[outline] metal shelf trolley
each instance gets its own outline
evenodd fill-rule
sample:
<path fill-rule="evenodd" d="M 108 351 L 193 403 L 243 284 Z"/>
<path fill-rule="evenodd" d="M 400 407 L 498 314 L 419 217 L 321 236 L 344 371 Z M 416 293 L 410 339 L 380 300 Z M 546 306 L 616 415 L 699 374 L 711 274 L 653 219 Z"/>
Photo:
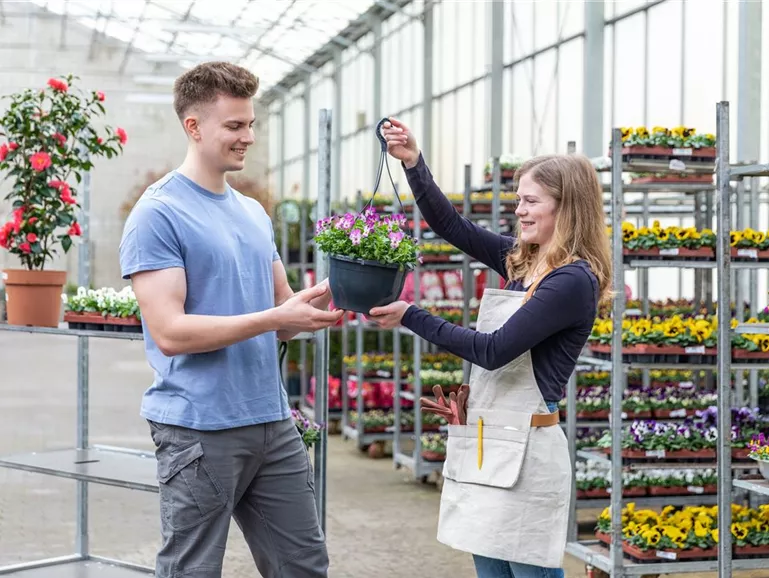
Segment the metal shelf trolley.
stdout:
<path fill-rule="evenodd" d="M 675 364 L 675 368 L 712 369 L 716 374 L 718 401 L 718 421 L 717 464 L 669 464 L 676 467 L 716 467 L 718 476 L 718 527 L 722 529 L 719 534 L 717 559 L 690 561 L 678 560 L 675 553 L 665 556 L 663 551 L 655 560 L 642 563 L 636 562 L 622 551 L 622 516 L 623 492 L 612 492 L 609 502 L 611 509 L 611 547 L 597 540 L 569 541 L 567 552 L 583 560 L 589 565 L 615 578 L 676 573 L 699 573 L 717 570 L 720 578 L 729 578 L 734 570 L 749 570 L 769 567 L 769 559 L 757 557 L 734 559 L 731 531 L 732 511 L 731 505 L 738 493 L 752 492 L 769 496 L 769 485 L 763 480 L 740 479 L 742 471 L 757 469 L 755 464 L 732 462 L 731 443 L 732 371 L 756 370 L 762 366 L 756 363 L 732 362 L 731 337 L 734 332 L 748 332 L 744 326 L 731 327 L 731 307 L 725 306 L 717 309 L 717 362 L 710 364 Z M 767 264 L 754 261 L 732 261 L 730 242 L 732 201 L 736 199 L 739 216 L 744 192 L 742 178 L 769 175 L 769 165 L 738 166 L 729 164 L 729 102 L 719 102 L 717 106 L 717 156 L 715 164 L 694 169 L 716 174 L 716 211 L 715 218 L 717 241 L 715 261 L 624 261 L 622 231 L 623 191 L 622 173 L 640 169 L 622 161 L 622 140 L 620 128 L 612 131 L 612 166 L 611 170 L 613 285 L 617 289 L 624 286 L 624 273 L 630 269 L 648 270 L 652 267 L 708 269 L 716 270 L 716 301 L 721 304 L 730 304 L 733 279 L 732 271 L 765 269 Z M 672 367 L 669 363 L 627 363 L 622 360 L 622 324 L 618 322 L 625 315 L 625 294 L 620 290 L 615 293 L 611 314 L 613 319 L 611 350 L 611 408 L 609 424 L 611 431 L 611 458 L 597 452 L 577 451 L 579 458 L 603 462 L 611 467 L 611 484 L 613 488 L 622 488 L 622 473 L 626 469 L 658 468 L 667 466 L 664 462 L 642 463 L 624 463 L 621 452 L 622 404 L 628 369 L 635 368 L 649 369 Z M 769 326 L 750 324 L 750 333 L 769 331 Z M 736 394 L 737 402 L 743 402 L 743 392 L 738 384 Z M 732 198 L 732 182 L 736 182 L 737 198 Z M 681 504 L 680 498 L 670 498 L 671 503 Z M 699 504 L 704 504 L 703 500 L 692 497 Z M 751 383 L 751 398 L 756 396 Z M 653 170 L 667 170 L 654 165 Z M 751 307 L 755 308 L 755 299 L 751 299 Z"/>
<path fill-rule="evenodd" d="M 154 574 L 153 568 L 91 554 L 89 550 L 88 484 L 100 484 L 135 490 L 158 493 L 155 453 L 126 448 L 91 445 L 89 438 L 89 340 L 96 339 L 144 340 L 141 333 L 74 330 L 61 326 L 57 328 L 27 327 L 0 324 L 0 330 L 38 334 L 67 336 L 78 339 L 77 358 L 77 409 L 76 440 L 74 446 L 67 449 L 0 456 L 0 467 L 71 479 L 76 481 L 76 537 L 75 552 L 71 555 L 0 567 L 0 574 L 22 578 L 129 578 Z M 298 334 L 294 339 L 314 342 L 318 398 L 314 419 L 320 423 L 327 423 L 328 331 Z M 319 214 L 328 214 L 330 199 L 330 167 L 331 111 L 323 108 L 320 112 L 319 161 Z M 82 286 L 89 286 L 89 215 L 90 175 L 85 176 L 83 190 L 81 222 L 83 232 L 79 253 L 78 283 Z M 327 438 L 324 431 L 316 446 L 314 459 L 317 502 L 322 526 L 325 531 L 325 455 Z M 326 275 L 326 262 L 318 255 L 315 266 L 320 275 Z"/>

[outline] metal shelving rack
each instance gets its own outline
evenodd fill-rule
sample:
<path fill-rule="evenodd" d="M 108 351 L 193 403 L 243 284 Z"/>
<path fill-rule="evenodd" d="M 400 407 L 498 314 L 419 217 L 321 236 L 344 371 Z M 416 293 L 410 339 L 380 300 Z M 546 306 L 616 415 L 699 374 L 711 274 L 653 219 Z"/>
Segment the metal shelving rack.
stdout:
<path fill-rule="evenodd" d="M 89 440 L 89 339 L 143 340 L 143 333 L 74 330 L 61 326 L 55 328 L 16 326 L 0 322 L 0 331 L 63 336 L 77 338 L 77 407 L 76 444 L 71 448 L 0 456 L 0 467 L 76 480 L 75 552 L 69 555 L 0 567 L 0 575 L 21 578 L 48 578 L 53 576 L 87 578 L 130 578 L 155 574 L 153 568 L 92 554 L 89 549 L 89 515 L 88 484 L 97 484 L 157 493 L 156 462 L 154 453 L 134 449 L 91 444 Z M 313 341 L 315 348 L 315 369 L 318 394 L 314 417 L 320 424 L 327 422 L 328 331 L 314 333 L 299 333 L 294 340 Z M 323 108 L 320 112 L 319 161 L 319 212 L 328 213 L 330 194 L 331 111 Z M 89 226 L 90 174 L 86 173 L 83 181 L 81 223 L 82 233 L 79 255 L 78 284 L 87 287 L 90 283 L 90 230 Z M 326 465 L 327 438 L 324 431 L 315 447 L 315 481 L 317 505 L 322 527 L 325 531 Z M 326 262 L 316 252 L 315 268 L 325 276 Z"/>
<path fill-rule="evenodd" d="M 729 162 L 729 102 L 719 102 L 717 106 L 717 158 L 715 162 L 717 206 L 716 216 L 717 238 L 716 260 L 712 262 L 700 261 L 634 261 L 624 264 L 621 226 L 623 202 L 622 172 L 640 169 L 636 164 L 622 163 L 621 130 L 612 130 L 612 224 L 613 287 L 624 287 L 624 272 L 630 268 L 647 269 L 654 267 L 717 269 L 717 301 L 722 304 L 731 302 L 732 269 L 743 270 L 766 269 L 767 263 L 731 261 L 730 246 L 732 180 L 738 180 L 737 208 L 740 213 L 742 179 L 746 177 L 769 176 L 769 165 L 735 166 Z M 611 508 L 612 546 L 608 547 L 596 540 L 570 541 L 567 545 L 567 552 L 615 578 L 634 576 L 718 571 L 720 578 L 730 578 L 733 570 L 765 569 L 769 564 L 767 558 L 733 559 L 731 532 L 720 532 L 717 560 L 685 562 L 657 562 L 637 563 L 625 556 L 621 547 L 621 512 L 624 499 L 621 492 L 613 492 L 609 501 Z M 733 480 L 733 471 L 756 469 L 754 464 L 732 464 L 730 436 L 723 433 L 731 431 L 731 409 L 732 405 L 731 370 L 757 370 L 757 363 L 733 363 L 731 357 L 731 307 L 718 307 L 718 352 L 716 365 L 693 364 L 689 365 L 675 364 L 676 369 L 715 369 L 717 374 L 719 441 L 717 451 L 718 495 L 718 528 L 731 528 L 731 505 L 737 490 L 769 495 L 769 484 L 765 481 Z M 611 464 L 612 488 L 622 487 L 622 473 L 625 466 L 634 469 L 666 466 L 658 461 L 652 464 L 624 464 L 621 456 L 622 398 L 626 383 L 626 370 L 633 368 L 653 369 L 670 367 L 670 364 L 642 363 L 624 363 L 622 356 L 622 324 L 614 322 L 611 349 L 611 424 L 612 436 L 611 459 L 590 451 L 577 451 L 579 457 Z M 616 291 L 611 316 L 616 320 L 623 318 L 625 311 L 625 296 L 623 291 Z M 712 467 L 712 463 L 681 464 L 676 462 L 669 467 Z M 749 327 L 751 332 L 769 331 L 769 324 Z M 662 168 L 653 163 L 644 163 L 642 171 L 653 165 L 657 172 Z M 746 327 L 739 325 L 735 331 L 746 332 Z M 672 498 L 666 501 L 679 503 L 679 498 Z M 751 307 L 756 308 L 755 299 L 751 299 Z M 738 292 L 738 312 L 741 305 Z M 751 386 L 751 398 L 756 394 Z M 699 170 L 713 170 L 713 166 Z M 742 394 L 737 391 L 738 402 Z"/>
<path fill-rule="evenodd" d="M 155 452 L 93 444 L 89 442 L 89 339 L 144 340 L 141 333 L 72 330 L 61 326 L 57 328 L 29 327 L 0 324 L 0 331 L 74 337 L 78 339 L 77 431 L 77 443 L 71 448 L 0 456 L 0 467 L 75 480 L 77 484 L 76 533 L 76 552 L 72 555 L 1 567 L 0 574 L 24 577 L 47 576 L 50 567 L 65 564 L 74 565 L 77 569 L 72 575 L 87 578 L 98 573 L 99 577 L 126 578 L 130 576 L 152 574 L 155 569 L 100 556 L 89 554 L 88 501 L 88 484 L 92 483 L 134 490 L 158 493 Z M 305 333 L 294 338 L 313 341 L 314 335 Z M 318 469 L 316 478 L 322 473 Z"/>
<path fill-rule="evenodd" d="M 396 468 L 406 467 L 414 479 L 425 481 L 429 475 L 443 469 L 443 462 L 428 461 L 423 459 L 421 442 L 422 426 L 420 400 L 422 389 L 420 372 L 422 352 L 429 345 L 405 328 L 401 327 L 393 330 L 395 373 L 394 402 L 395 412 L 395 434 L 393 438 L 393 460 Z M 499 158 L 493 158 L 492 163 L 492 172 L 493 178 L 491 184 L 472 188 L 472 168 L 470 164 L 464 165 L 464 184 L 462 214 L 470 219 L 489 218 L 491 230 L 497 233 L 501 232 L 500 195 L 504 188 L 501 183 Z M 493 286 L 498 280 L 498 276 L 483 264 L 474 261 L 464 253 L 461 260 L 445 263 L 426 263 L 416 266 L 414 273 L 414 304 L 418 306 L 421 298 L 420 275 L 422 271 L 449 270 L 461 269 L 463 288 L 463 327 L 470 327 L 470 301 L 475 292 L 473 270 L 483 269 L 487 270 L 487 286 Z M 413 336 L 413 367 L 412 392 L 401 391 L 400 358 L 401 348 L 400 339 L 402 335 Z M 413 431 L 405 432 L 401 430 L 400 413 L 401 399 L 413 400 L 415 416 Z M 472 213 L 471 196 L 473 192 L 490 190 L 492 194 L 490 213 Z M 414 202 L 413 209 L 414 235 L 418 243 L 422 237 L 422 228 L 421 217 L 418 206 Z M 408 435 L 413 441 L 413 449 L 410 453 L 402 450 L 402 438 Z M 469 379 L 470 363 L 464 360 L 463 365 L 464 374 L 462 382 L 467 383 Z"/>

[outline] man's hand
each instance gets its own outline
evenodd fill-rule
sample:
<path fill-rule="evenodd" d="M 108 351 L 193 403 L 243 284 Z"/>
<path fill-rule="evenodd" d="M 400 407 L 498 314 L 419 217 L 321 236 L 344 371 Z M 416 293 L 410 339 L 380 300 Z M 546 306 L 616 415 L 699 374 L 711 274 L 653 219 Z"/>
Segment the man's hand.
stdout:
<path fill-rule="evenodd" d="M 330 296 L 330 291 L 327 282 L 323 282 L 295 294 L 276 309 L 280 328 L 277 336 L 284 339 L 288 335 L 294 335 L 302 331 L 314 332 L 336 324 L 344 314 L 344 310 L 328 311 L 317 308 L 314 303 L 325 303 L 327 307 Z"/>
<path fill-rule="evenodd" d="M 397 301 L 388 305 L 381 307 L 376 307 L 371 309 L 367 317 L 376 324 L 385 329 L 391 329 L 400 325 L 402 318 L 406 311 L 411 305 L 403 301 Z"/>
<path fill-rule="evenodd" d="M 322 310 L 327 310 L 331 301 L 332 297 L 331 292 L 329 286 L 329 282 L 328 278 L 317 284 L 317 286 L 321 286 L 328 290 L 320 297 L 314 298 L 311 303 L 315 308 Z"/>

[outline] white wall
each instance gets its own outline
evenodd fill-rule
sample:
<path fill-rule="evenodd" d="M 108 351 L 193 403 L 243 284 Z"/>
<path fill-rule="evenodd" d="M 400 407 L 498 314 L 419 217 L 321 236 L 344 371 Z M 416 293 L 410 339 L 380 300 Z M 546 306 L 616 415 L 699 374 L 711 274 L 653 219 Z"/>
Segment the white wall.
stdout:
<path fill-rule="evenodd" d="M 56 16 L 39 11 L 29 4 L 7 3 L 5 25 L 0 24 L 0 94 L 8 94 L 25 88 L 43 86 L 50 77 L 70 73 L 80 76 L 79 86 L 85 89 L 101 90 L 106 94 L 107 124 L 124 128 L 129 136 L 123 155 L 114 160 L 98 159 L 92 174 L 91 203 L 92 281 L 95 286 L 123 286 L 119 271 L 118 250 L 123 224 L 119 211 L 120 205 L 135 192 L 136 187 L 144 185 L 149 173 L 171 169 L 180 163 L 187 148 L 181 127 L 171 104 L 151 104 L 126 102 L 127 94 L 154 91 L 168 93 L 172 88 L 140 86 L 133 82 L 135 76 L 153 73 L 154 66 L 135 54 L 131 55 L 123 72 L 118 72 L 126 51 L 126 44 L 108 38 L 98 37 L 89 58 L 89 47 L 94 31 Z M 252 149 L 246 173 L 253 178 L 265 178 L 268 154 L 267 120 L 257 103 L 257 144 Z M 77 282 L 77 251 L 73 249 L 70 254 L 54 263 L 52 268 L 67 268 L 70 282 Z M 0 250 L 0 268 L 17 266 L 16 257 Z M 181 69 L 166 66 L 159 75 L 176 75 Z M 0 220 L 4 221 L 9 211 L 7 206 L 0 208 Z M 8 183 L 1 183 L 0 190 L 3 197 L 8 189 Z"/>

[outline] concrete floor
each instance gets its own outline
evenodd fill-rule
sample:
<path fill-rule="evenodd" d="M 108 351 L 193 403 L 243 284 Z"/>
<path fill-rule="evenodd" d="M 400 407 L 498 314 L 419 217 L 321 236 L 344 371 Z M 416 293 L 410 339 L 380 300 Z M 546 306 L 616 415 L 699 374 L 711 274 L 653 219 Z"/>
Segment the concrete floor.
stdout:
<path fill-rule="evenodd" d="M 372 460 L 356 450 L 354 444 L 337 436 L 330 438 L 328 462 L 328 540 L 333 578 L 389 577 L 458 578 L 475 576 L 470 556 L 444 547 L 435 540 L 439 495 L 436 486 L 409 481 L 407 473 L 394 470 L 390 459 Z M 76 416 L 77 340 L 69 337 L 0 332 L 0 454 L 72 447 L 74 443 Z M 0 468 L 0 566 L 72 553 L 75 542 L 75 481 Z M 147 427 L 138 414 L 140 395 L 152 377 L 144 360 L 142 343 L 92 338 L 90 348 L 90 443 L 152 450 Z M 156 494 L 96 485 L 90 485 L 90 547 L 93 554 L 152 566 L 158 541 L 157 502 Z M 241 578 L 258 576 L 240 534 L 233 523 L 225 565 L 225 578 Z M 567 578 L 585 577 L 583 563 L 566 557 Z M 752 574 L 755 578 L 769 575 L 764 571 Z"/>

